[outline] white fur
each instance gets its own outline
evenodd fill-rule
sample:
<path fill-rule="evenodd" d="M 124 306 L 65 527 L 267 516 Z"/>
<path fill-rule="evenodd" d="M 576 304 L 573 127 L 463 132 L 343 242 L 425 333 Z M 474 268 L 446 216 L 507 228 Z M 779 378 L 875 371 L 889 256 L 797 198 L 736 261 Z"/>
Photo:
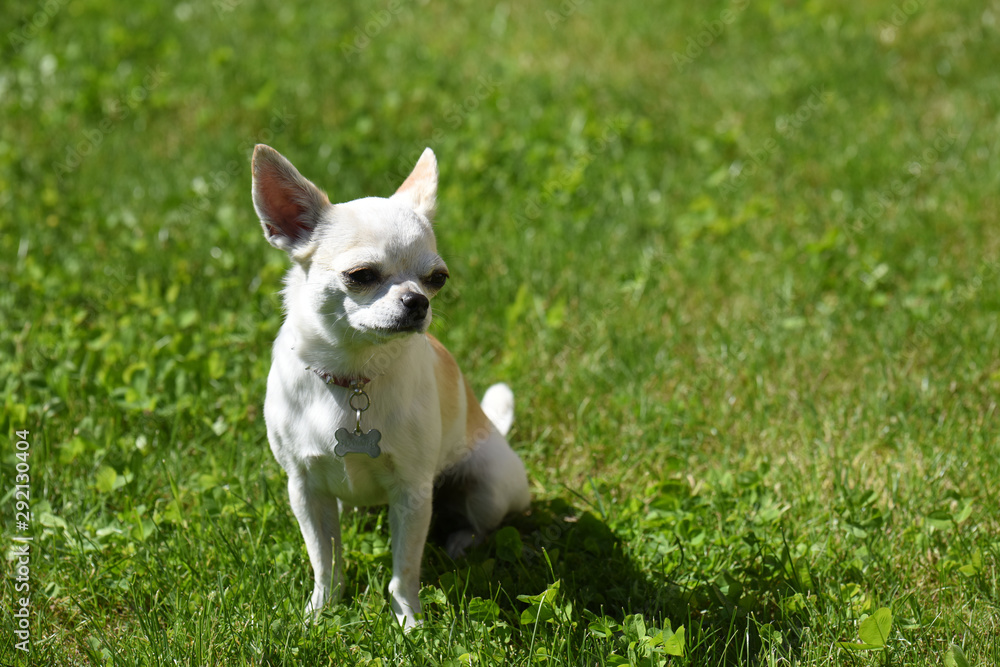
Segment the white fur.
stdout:
<path fill-rule="evenodd" d="M 502 436 L 506 436 L 512 426 L 514 418 L 514 395 L 509 386 L 503 383 L 499 383 L 490 387 L 484 395 L 481 404 L 483 411 L 496 427 Z"/>
<path fill-rule="evenodd" d="M 288 475 L 290 505 L 300 525 L 316 580 L 306 614 L 315 615 L 328 600 L 337 599 L 343 586 L 339 514 L 344 506 L 388 505 L 394 570 L 389 586 L 390 604 L 399 622 L 409 629 L 420 621 L 419 580 L 422 553 L 429 526 L 435 481 L 443 473 L 450 479 L 475 481 L 460 507 L 473 529 L 456 531 L 447 542 L 448 553 L 457 554 L 495 528 L 508 513 L 525 510 L 530 500 L 524 466 L 503 437 L 513 421 L 513 394 L 505 384 L 489 389 L 482 406 L 494 424 L 477 425 L 478 406 L 467 404 L 464 378 L 425 332 L 431 318 L 430 306 L 422 319 L 405 305 L 405 299 L 432 298 L 437 290 L 427 276 L 447 269 L 437 253 L 431 222 L 436 197 L 437 169 L 433 152 L 426 150 L 409 178 L 391 199 L 370 198 L 334 205 L 275 150 L 259 145 L 254 154 L 253 200 L 269 243 L 288 252 L 293 261 L 284 290 L 286 317 L 274 345 L 264 410 L 272 453 Z M 371 406 L 362 416 L 362 428 L 380 430 L 382 454 L 373 459 L 363 454 L 334 455 L 336 429 L 354 429 L 356 416 L 349 403 L 352 390 L 323 382 L 309 367 L 339 378 L 371 378 L 365 389 Z M 345 276 L 358 266 L 377 266 L 385 280 L 371 289 L 359 289 Z"/>

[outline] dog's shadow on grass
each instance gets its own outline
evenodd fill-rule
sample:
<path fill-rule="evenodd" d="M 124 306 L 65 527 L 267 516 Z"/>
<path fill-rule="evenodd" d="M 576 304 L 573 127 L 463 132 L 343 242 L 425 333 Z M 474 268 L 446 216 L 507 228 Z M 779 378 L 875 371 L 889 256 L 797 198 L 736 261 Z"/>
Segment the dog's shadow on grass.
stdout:
<path fill-rule="evenodd" d="M 619 616 L 640 613 L 647 617 L 670 617 L 672 622 L 686 616 L 685 598 L 678 589 L 657 573 L 641 571 L 627 555 L 620 540 L 603 521 L 590 511 L 581 510 L 561 499 L 534 502 L 529 513 L 514 518 L 483 544 L 473 549 L 462 559 L 451 561 L 441 549 L 441 535 L 432 533 L 433 548 L 428 550 L 425 571 L 425 580 L 439 579 L 449 586 L 457 569 L 465 597 L 494 597 L 502 609 L 507 608 L 515 619 L 528 605 L 517 600 L 517 595 L 542 593 L 555 580 L 560 581 L 560 594 L 572 601 L 574 610 L 587 609 L 597 615 Z M 502 593 L 496 596 L 498 584 Z"/>
<path fill-rule="evenodd" d="M 742 665 L 758 659 L 763 646 L 758 621 L 772 617 L 774 612 L 765 602 L 744 608 L 717 579 L 705 579 L 704 569 L 684 556 L 662 559 L 664 570 L 635 562 L 622 540 L 594 511 L 578 507 L 564 499 L 535 500 L 529 512 L 508 521 L 501 529 L 456 561 L 447 556 L 443 545 L 453 524 L 436 514 L 424 555 L 421 581 L 445 592 L 452 610 L 468 609 L 475 597 L 497 602 L 502 619 L 516 626 L 530 605 L 517 596 L 538 596 L 559 580 L 558 605 L 572 604 L 572 617 L 579 632 L 589 627 L 584 609 L 599 617 L 608 616 L 620 624 L 630 615 L 641 614 L 648 627 L 686 627 L 686 653 L 694 664 Z M 782 653 L 793 656 L 798 651 L 798 632 L 794 626 L 785 626 Z M 365 566 L 348 562 L 348 581 L 364 582 Z M 760 589 L 746 599 L 765 598 L 768 588 L 783 585 L 779 580 L 770 584 L 756 581 Z M 389 552 L 369 558 L 391 569 Z M 672 545 L 659 540 L 663 548 L 685 550 L 685 545 L 678 539 Z M 360 582 L 354 595 L 361 596 L 366 588 Z M 381 547 L 387 547 L 385 535 Z"/>
<path fill-rule="evenodd" d="M 516 624 L 529 604 L 516 598 L 520 595 L 540 595 L 555 581 L 560 581 L 559 596 L 572 603 L 573 614 L 578 620 L 585 609 L 598 616 L 609 616 L 619 622 L 631 614 L 641 614 L 648 625 L 686 627 L 689 657 L 712 664 L 739 665 L 755 659 L 762 647 L 759 629 L 751 614 L 734 604 L 715 581 L 691 581 L 691 573 L 699 568 L 682 558 L 666 559 L 675 564 L 664 572 L 637 565 L 621 540 L 594 512 L 578 508 L 562 499 L 533 502 L 530 513 L 515 518 L 483 544 L 471 550 L 466 557 L 453 562 L 441 548 L 440 535 L 432 535 L 432 547 L 425 552 L 424 581 L 443 588 L 452 602 L 462 607 L 475 597 L 495 600 L 509 621 Z M 785 650 L 794 654 L 796 639 L 789 635 Z M 683 549 L 682 543 L 664 547 Z"/>

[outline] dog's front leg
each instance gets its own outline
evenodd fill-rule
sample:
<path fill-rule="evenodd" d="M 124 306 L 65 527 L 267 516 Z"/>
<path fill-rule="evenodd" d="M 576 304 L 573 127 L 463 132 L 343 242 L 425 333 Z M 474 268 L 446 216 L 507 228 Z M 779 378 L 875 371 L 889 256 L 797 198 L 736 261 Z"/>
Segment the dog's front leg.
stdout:
<path fill-rule="evenodd" d="M 417 618 L 421 611 L 419 597 L 421 560 L 430 524 L 432 505 L 432 488 L 429 484 L 426 488 L 406 489 L 394 494 L 389 510 L 393 572 L 389 587 L 391 607 L 401 625 L 408 630 L 422 622 Z"/>
<path fill-rule="evenodd" d="M 342 589 L 341 540 L 338 502 L 336 498 L 316 493 L 310 490 L 305 475 L 289 475 L 288 488 L 291 507 L 298 521 L 305 543 L 314 575 L 314 590 L 305 611 L 308 620 L 313 620 L 318 616 L 322 608 L 329 600 L 338 598 Z M 331 539 L 336 550 L 338 576 L 334 578 L 334 590 L 331 591 L 332 560 Z"/>

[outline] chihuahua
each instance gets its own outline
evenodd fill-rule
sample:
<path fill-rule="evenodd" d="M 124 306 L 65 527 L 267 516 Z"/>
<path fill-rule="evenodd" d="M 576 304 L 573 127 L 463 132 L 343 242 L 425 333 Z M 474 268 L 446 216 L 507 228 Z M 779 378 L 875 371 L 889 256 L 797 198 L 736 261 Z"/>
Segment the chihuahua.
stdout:
<path fill-rule="evenodd" d="M 420 623 L 420 567 L 435 498 L 449 516 L 460 518 L 445 540 L 445 549 L 454 559 L 498 526 L 507 515 L 528 509 L 530 498 L 525 468 L 504 437 L 513 422 L 513 394 L 505 384 L 490 386 L 480 405 L 449 351 L 427 331 L 432 317 L 431 301 L 449 279 L 448 268 L 437 252 L 431 221 L 435 212 L 438 172 L 435 154 L 427 148 L 406 180 L 390 198 L 369 197 L 336 205 L 277 151 L 257 144 L 252 157 L 252 200 L 269 244 L 288 253 L 292 261 L 283 292 L 285 318 L 274 344 L 264 410 L 270 449 L 287 474 L 290 505 L 298 521 L 314 574 L 314 589 L 306 609 L 307 618 L 315 618 L 327 602 L 338 598 L 344 588 L 340 516 L 345 506 L 358 507 L 388 504 L 393 573 L 389 584 L 390 607 L 406 630 Z"/>

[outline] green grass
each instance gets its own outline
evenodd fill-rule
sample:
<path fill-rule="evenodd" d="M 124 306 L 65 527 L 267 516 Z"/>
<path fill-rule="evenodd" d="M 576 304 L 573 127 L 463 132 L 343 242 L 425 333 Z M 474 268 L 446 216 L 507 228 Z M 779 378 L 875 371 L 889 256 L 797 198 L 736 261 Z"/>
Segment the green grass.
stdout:
<path fill-rule="evenodd" d="M 0 13 L 0 377 L 7 442 L 2 451 L 3 549 L 30 534 L 30 659 L 15 648 L 17 560 L 7 560 L 0 617 L 0 663 L 43 665 L 691 665 L 962 664 L 1000 664 L 1000 487 L 998 312 L 1000 308 L 1000 79 L 996 67 L 1000 4 L 977 2 L 640 3 L 341 3 L 116 3 L 6 3 Z M 427 144 L 442 165 L 437 238 L 454 278 L 436 302 L 434 328 L 480 391 L 496 379 L 511 383 L 519 403 L 512 441 L 526 462 L 535 498 L 532 510 L 458 563 L 429 545 L 423 571 L 426 624 L 404 636 L 384 604 L 390 568 L 385 511 L 359 512 L 345 520 L 348 594 L 314 626 L 301 623 L 312 572 L 265 436 L 261 408 L 286 258 L 265 243 L 250 202 L 249 150 L 259 140 L 276 147 L 337 201 L 391 193 Z M 16 431 L 28 430 L 32 522 L 27 532 L 15 526 Z M 882 649 L 844 648 L 875 637 Z"/>

